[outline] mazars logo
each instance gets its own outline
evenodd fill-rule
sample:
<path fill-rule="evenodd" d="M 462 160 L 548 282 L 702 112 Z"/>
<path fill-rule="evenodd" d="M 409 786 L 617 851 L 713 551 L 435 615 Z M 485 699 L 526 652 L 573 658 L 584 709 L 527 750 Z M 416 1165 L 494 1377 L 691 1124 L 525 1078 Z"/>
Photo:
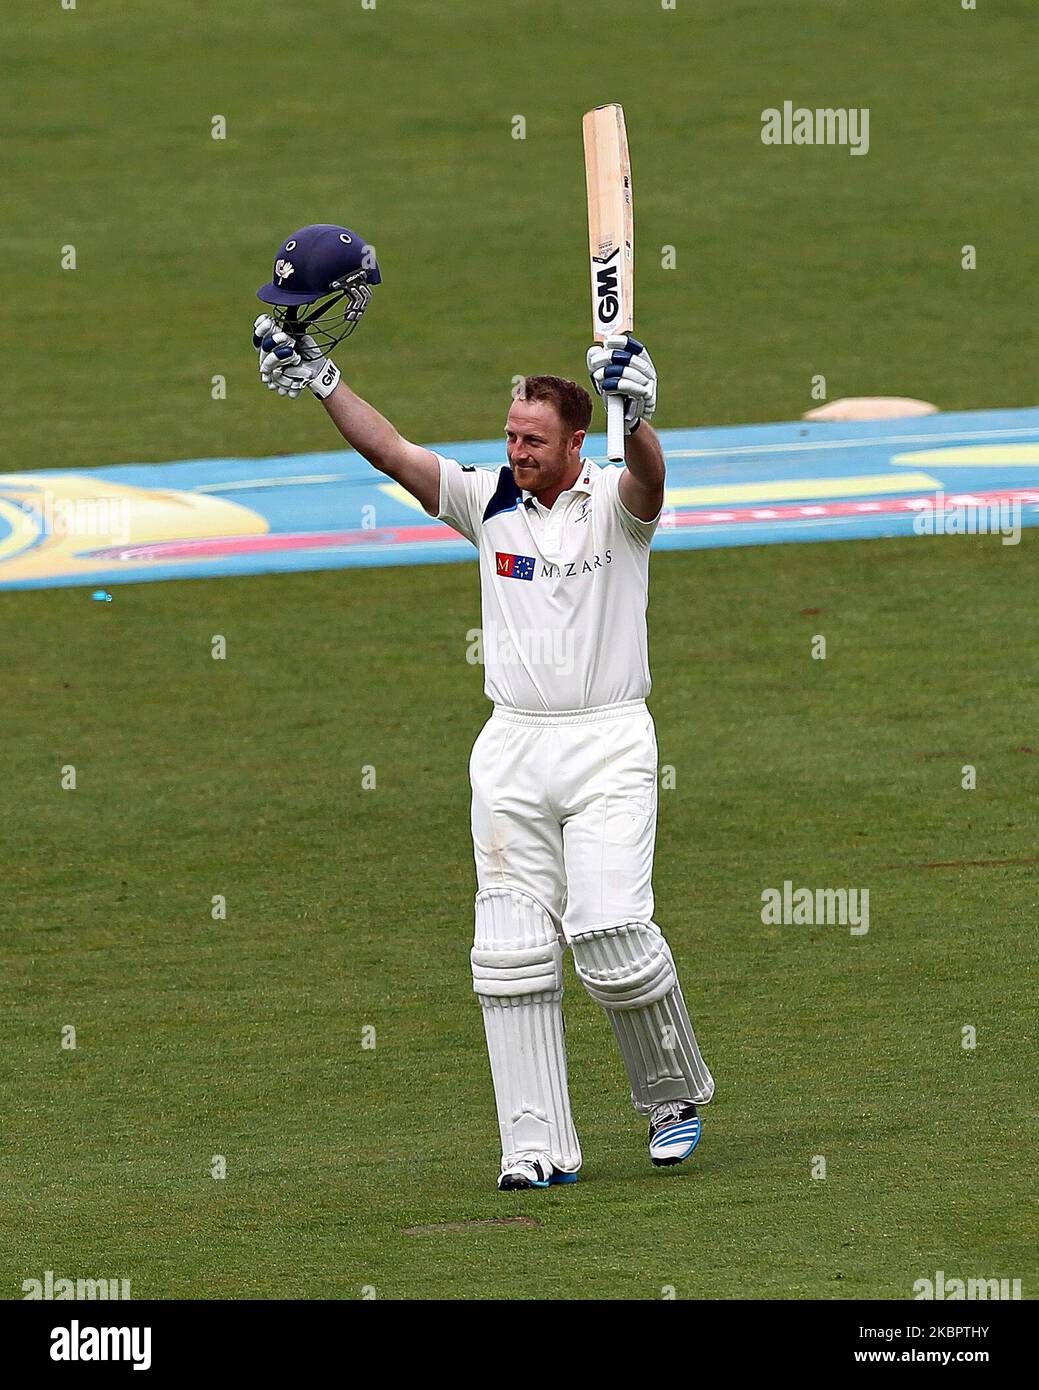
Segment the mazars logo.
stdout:
<path fill-rule="evenodd" d="M 495 552 L 496 570 L 497 576 L 532 581 L 534 577 L 535 561 L 534 557 Z"/>

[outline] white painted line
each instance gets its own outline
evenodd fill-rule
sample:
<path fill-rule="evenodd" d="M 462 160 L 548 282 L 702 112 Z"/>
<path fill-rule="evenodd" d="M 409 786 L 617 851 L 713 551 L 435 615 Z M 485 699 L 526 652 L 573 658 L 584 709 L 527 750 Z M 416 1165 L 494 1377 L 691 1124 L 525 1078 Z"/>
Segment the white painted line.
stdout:
<path fill-rule="evenodd" d="M 351 481 L 350 475 L 343 474 L 333 475 L 302 475 L 293 477 L 267 478 L 200 485 L 188 490 L 200 493 L 212 493 L 256 490 L 287 486 L 319 485 Z"/>
<path fill-rule="evenodd" d="M 896 435 L 826 440 L 802 440 L 780 443 L 734 446 L 711 449 L 665 449 L 666 459 L 677 459 L 719 457 L 737 454 L 763 454 L 855 448 L 910 443 L 933 443 L 937 440 L 986 439 L 1019 437 L 1024 435 L 1039 436 L 1039 425 L 1034 426 L 996 430 L 956 431 L 945 434 L 930 433 L 925 435 Z"/>

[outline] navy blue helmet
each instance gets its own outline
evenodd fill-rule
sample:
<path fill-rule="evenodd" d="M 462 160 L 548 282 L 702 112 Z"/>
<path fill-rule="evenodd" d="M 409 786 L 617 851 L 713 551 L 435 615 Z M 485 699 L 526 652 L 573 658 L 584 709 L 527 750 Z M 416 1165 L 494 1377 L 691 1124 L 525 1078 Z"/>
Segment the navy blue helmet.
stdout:
<path fill-rule="evenodd" d="M 284 241 L 275 259 L 272 281 L 259 289 L 256 297 L 273 306 L 273 316 L 278 326 L 295 338 L 308 333 L 325 354 L 357 327 L 371 299 L 371 286 L 382 282 L 374 249 L 357 233 L 336 224 L 315 224 L 300 229 Z"/>

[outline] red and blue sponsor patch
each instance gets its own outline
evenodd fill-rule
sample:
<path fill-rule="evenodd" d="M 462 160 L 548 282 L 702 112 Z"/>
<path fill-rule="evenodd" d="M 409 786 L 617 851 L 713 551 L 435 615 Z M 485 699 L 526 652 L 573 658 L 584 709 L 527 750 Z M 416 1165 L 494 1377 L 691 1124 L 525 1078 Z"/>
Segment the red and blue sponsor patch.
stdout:
<path fill-rule="evenodd" d="M 512 554 L 501 552 L 495 552 L 496 566 L 496 572 L 498 576 L 533 581 L 535 566 L 535 557 Z"/>

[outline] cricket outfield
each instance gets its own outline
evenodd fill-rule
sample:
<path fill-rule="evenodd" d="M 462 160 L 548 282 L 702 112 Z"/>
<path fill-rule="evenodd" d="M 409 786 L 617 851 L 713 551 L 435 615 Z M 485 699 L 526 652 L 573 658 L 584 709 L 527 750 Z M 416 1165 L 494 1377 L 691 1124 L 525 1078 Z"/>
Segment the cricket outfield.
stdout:
<path fill-rule="evenodd" d="M 1039 846 L 1034 498 L 1035 385 L 1033 113 L 1029 104 L 1031 5 L 737 0 L 650 4 L 380 0 L 375 10 L 314 0 L 285 44 L 283 4 L 81 2 L 75 10 L 31 7 L 8 21 L 1 278 L 24 327 L 6 360 L 0 558 L 4 738 L 0 1032 L 5 1058 L 0 1297 L 20 1299 L 27 1279 L 128 1279 L 137 1298 L 661 1299 L 908 1299 L 919 1279 L 1021 1279 L 1024 1299 L 1036 1295 L 1034 944 Z M 466 763 L 487 708 L 466 639 L 480 617 L 475 565 L 384 562 L 309 568 L 254 544 L 270 535 L 363 532 L 367 497 L 378 529 L 433 524 L 346 462 L 320 406 L 263 392 L 248 338 L 278 239 L 309 220 L 344 219 L 376 243 L 385 282 L 338 360 L 351 383 L 415 440 L 465 440 L 483 462 L 518 373 L 582 375 L 588 313 L 580 112 L 620 98 L 627 112 L 636 198 L 636 324 L 661 372 L 659 427 L 676 435 L 670 487 L 723 489 L 679 498 L 651 562 L 650 645 L 662 769 L 656 915 L 672 944 L 697 1033 L 718 1085 L 694 1159 L 674 1171 L 653 1170 L 606 1023 L 566 969 L 573 1106 L 587 1160 L 579 1184 L 546 1192 L 499 1194 L 493 1097 L 469 969 L 473 890 Z M 40 476 L 80 479 L 49 499 L 97 496 L 93 480 L 150 491 L 146 547 L 170 542 L 169 511 L 193 506 L 239 547 L 193 570 L 106 555 L 104 569 L 9 573 L 42 546 Z M 871 110 L 869 152 L 761 143 L 761 112 L 786 101 Z M 905 392 L 940 404 L 942 415 L 862 431 L 885 442 L 867 458 L 853 428 L 797 423 L 822 375 L 828 396 Z M 1022 535 L 911 535 L 912 501 L 936 494 L 1020 493 Z M 869 930 L 762 919 L 762 894 L 786 885 L 870 890 Z M 591 13 L 614 34 L 615 52 L 576 62 Z M 789 523 L 822 543 L 771 544 Z"/>

